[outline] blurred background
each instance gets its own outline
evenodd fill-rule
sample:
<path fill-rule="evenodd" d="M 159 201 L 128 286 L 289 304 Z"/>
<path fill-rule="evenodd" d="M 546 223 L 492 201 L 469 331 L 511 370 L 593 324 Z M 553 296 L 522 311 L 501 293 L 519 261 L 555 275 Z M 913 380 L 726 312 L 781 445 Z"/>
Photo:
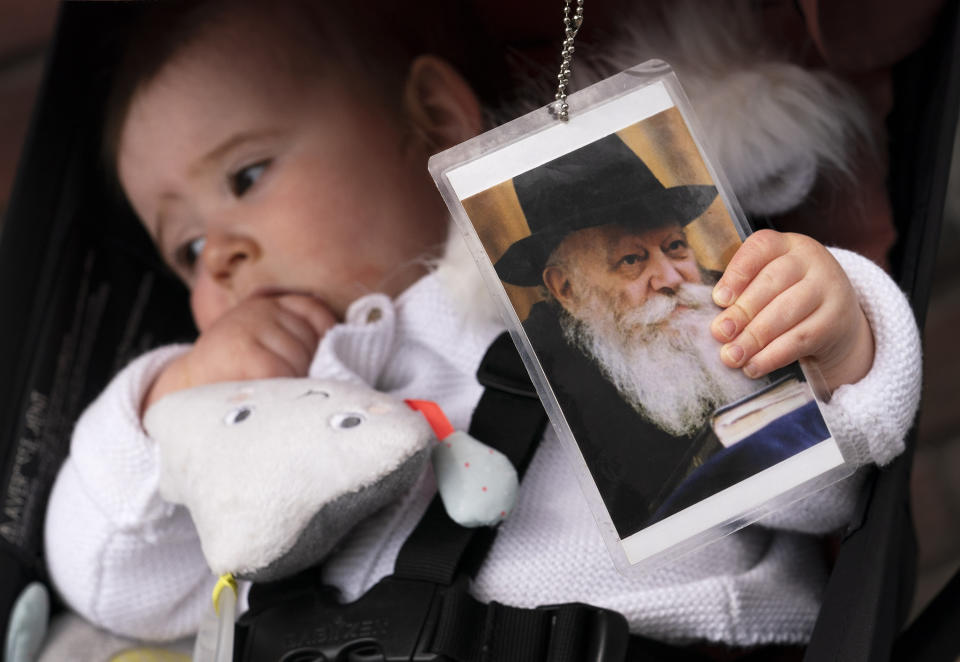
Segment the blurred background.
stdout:
<path fill-rule="evenodd" d="M 960 149 L 956 147 L 945 221 L 942 231 L 934 286 L 925 331 L 925 383 L 919 424 L 920 432 L 912 480 L 914 513 L 919 539 L 919 571 L 914 611 L 918 611 L 960 566 L 960 401 L 960 356 L 954 335 L 960 326 Z M 54 0 L 0 0 L 0 233 L 3 215 L 14 181 L 20 150 L 29 127 L 32 105 L 42 77 L 45 50 L 55 26 L 58 2 Z"/>

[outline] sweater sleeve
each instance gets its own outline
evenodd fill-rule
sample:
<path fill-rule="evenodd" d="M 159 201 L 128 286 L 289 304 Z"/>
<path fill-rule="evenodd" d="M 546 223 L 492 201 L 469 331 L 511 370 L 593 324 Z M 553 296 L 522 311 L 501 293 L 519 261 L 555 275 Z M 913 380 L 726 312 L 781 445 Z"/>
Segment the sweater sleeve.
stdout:
<path fill-rule="evenodd" d="M 848 441 L 855 450 L 860 464 L 873 463 L 884 466 L 904 450 L 904 441 L 918 408 L 921 388 L 921 346 L 919 333 L 909 302 L 893 281 L 876 265 L 855 253 L 840 249 L 830 249 L 834 256 L 840 262 L 858 295 L 859 300 L 873 331 L 875 350 L 873 365 L 867 375 L 857 383 L 838 387 L 823 409 L 828 425 L 835 435 Z"/>
<path fill-rule="evenodd" d="M 831 247 L 831 252 L 841 265 L 853 286 L 873 332 L 875 347 L 874 359 L 870 371 L 859 382 L 838 387 L 828 402 L 820 406 L 833 437 L 851 451 L 857 465 L 861 467 L 869 464 L 886 465 L 904 450 L 905 438 L 918 408 L 921 388 L 921 349 L 919 333 L 909 302 L 889 276 L 871 261 L 851 251 Z M 823 533 L 838 529 L 850 521 L 865 473 L 861 468 L 851 476 L 805 498 L 764 518 L 763 525 L 811 533 Z"/>
<path fill-rule="evenodd" d="M 141 428 L 139 410 L 144 394 L 161 369 L 188 348 L 184 346 L 162 347 L 139 358 L 122 370 L 77 421 L 71 442 L 70 453 L 58 475 L 49 502 L 45 526 L 45 554 L 52 582 L 69 606 L 95 624 L 122 635 L 149 640 L 169 640 L 195 632 L 202 616 L 209 610 L 209 596 L 215 581 L 206 565 L 194 527 L 186 509 L 163 501 L 156 490 L 159 472 L 157 447 Z"/>

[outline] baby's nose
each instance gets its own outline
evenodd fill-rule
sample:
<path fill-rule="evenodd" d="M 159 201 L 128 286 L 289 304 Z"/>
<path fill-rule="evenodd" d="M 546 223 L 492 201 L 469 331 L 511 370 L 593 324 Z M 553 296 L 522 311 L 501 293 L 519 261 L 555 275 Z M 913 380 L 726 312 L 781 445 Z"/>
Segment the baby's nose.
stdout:
<path fill-rule="evenodd" d="M 241 265 L 258 260 L 261 255 L 261 249 L 255 240 L 248 236 L 233 234 L 211 234 L 207 236 L 201 257 L 205 267 L 213 277 L 221 280 L 230 278 Z"/>

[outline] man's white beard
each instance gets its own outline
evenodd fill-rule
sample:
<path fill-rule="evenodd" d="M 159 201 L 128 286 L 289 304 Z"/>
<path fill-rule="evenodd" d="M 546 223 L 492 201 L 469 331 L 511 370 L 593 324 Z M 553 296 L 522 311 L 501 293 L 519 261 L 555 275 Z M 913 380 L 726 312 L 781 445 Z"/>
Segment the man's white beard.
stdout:
<path fill-rule="evenodd" d="M 595 361 L 603 373 L 616 387 L 626 402 L 647 419 L 674 436 L 692 435 L 702 427 L 716 408 L 752 393 L 762 387 L 764 381 L 748 379 L 741 371 L 724 366 L 719 359 L 719 344 L 710 334 L 709 325 L 719 311 L 711 299 L 711 286 L 700 284 L 685 283 L 677 288 L 676 295 L 652 294 L 642 306 L 620 313 L 604 294 L 591 287 L 586 293 L 577 318 L 562 311 L 561 324 L 565 337 Z M 686 310 L 675 311 L 679 304 L 686 306 Z"/>

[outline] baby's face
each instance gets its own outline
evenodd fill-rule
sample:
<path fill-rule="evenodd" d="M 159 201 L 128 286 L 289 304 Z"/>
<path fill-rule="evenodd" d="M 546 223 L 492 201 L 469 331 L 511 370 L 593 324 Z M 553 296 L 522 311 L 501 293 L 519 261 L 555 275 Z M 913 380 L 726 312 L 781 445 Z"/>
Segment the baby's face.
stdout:
<path fill-rule="evenodd" d="M 168 263 L 191 289 L 191 307 L 201 332 L 245 297 L 289 293 L 313 294 L 340 318 L 351 301 L 374 290 L 395 296 L 423 274 L 422 257 L 440 248 L 446 233 L 446 212 L 425 168 L 427 149 L 403 128 L 399 115 L 371 93 L 337 79 L 335 72 L 305 65 L 299 74 L 277 66 L 265 47 L 214 31 L 173 58 L 149 84 L 135 95 L 121 134 L 117 168 L 126 194 Z"/>

